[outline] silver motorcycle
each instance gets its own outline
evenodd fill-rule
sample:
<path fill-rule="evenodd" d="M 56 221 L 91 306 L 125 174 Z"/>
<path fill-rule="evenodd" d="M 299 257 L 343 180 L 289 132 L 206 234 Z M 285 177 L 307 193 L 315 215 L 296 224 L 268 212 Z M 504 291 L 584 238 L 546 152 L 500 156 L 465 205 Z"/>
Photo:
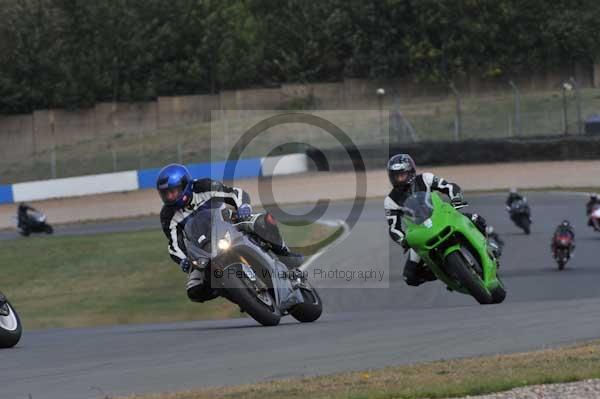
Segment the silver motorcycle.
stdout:
<path fill-rule="evenodd" d="M 254 234 L 245 232 L 235 220 L 235 213 L 225 209 L 205 209 L 196 213 L 187 221 L 184 231 L 184 238 L 189 257 L 194 268 L 202 271 L 206 279 L 219 294 L 241 307 L 239 308 L 265 327 L 279 324 L 281 317 L 289 314 L 300 322 L 312 322 L 318 319 L 322 312 L 322 302 L 316 290 L 310 284 L 303 273 L 298 270 L 289 270 L 270 249 L 269 244 Z"/>

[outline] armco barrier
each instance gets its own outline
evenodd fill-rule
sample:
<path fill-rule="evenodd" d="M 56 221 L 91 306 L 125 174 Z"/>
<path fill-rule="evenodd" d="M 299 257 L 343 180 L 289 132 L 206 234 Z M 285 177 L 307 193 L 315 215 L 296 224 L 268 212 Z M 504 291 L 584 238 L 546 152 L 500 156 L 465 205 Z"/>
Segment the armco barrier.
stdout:
<path fill-rule="evenodd" d="M 131 191 L 142 189 L 153 188 L 160 168 L 131 171 L 39 181 L 27 182 L 10 185 L 0 186 L 0 204 L 7 203 L 100 194 L 105 193 Z M 263 176 L 280 175 L 305 172 L 309 169 L 306 154 L 292 154 L 290 155 L 264 158 L 242 159 L 234 163 L 227 161 L 186 165 L 194 178 L 209 177 L 216 180 L 235 180 Z"/>
<path fill-rule="evenodd" d="M 311 158 L 327 164 L 315 165 L 321 170 L 344 171 L 351 170 L 358 160 L 362 159 L 367 169 L 384 169 L 390 155 L 401 153 L 408 153 L 413 157 L 417 164 L 433 166 L 444 165 L 475 164 L 509 162 L 564 160 L 587 160 L 600 159 L 600 138 L 588 137 L 583 137 L 570 137 L 550 138 L 544 137 L 523 139 L 501 140 L 474 140 L 439 142 L 429 142 L 398 144 L 392 144 L 385 147 L 380 146 L 364 147 L 354 151 L 341 149 L 321 151 L 325 155 L 319 157 L 314 151 L 308 150 L 307 155 Z"/>

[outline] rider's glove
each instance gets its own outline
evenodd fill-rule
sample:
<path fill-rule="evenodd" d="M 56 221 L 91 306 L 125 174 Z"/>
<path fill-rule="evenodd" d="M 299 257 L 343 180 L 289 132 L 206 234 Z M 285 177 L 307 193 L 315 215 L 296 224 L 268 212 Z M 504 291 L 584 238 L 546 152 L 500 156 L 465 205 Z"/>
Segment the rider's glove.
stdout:
<path fill-rule="evenodd" d="M 248 204 L 243 204 L 238 208 L 237 213 L 238 219 L 243 220 L 250 218 L 252 214 L 252 209 L 250 205 Z"/>
<path fill-rule="evenodd" d="M 190 269 L 191 269 L 191 265 L 190 261 L 186 258 L 185 258 L 181 260 L 179 264 L 181 269 L 184 273 L 189 273 Z"/>
<path fill-rule="evenodd" d="M 451 205 L 456 208 L 459 207 L 463 207 L 467 205 L 469 205 L 468 204 L 461 195 L 458 195 L 451 199 Z"/>

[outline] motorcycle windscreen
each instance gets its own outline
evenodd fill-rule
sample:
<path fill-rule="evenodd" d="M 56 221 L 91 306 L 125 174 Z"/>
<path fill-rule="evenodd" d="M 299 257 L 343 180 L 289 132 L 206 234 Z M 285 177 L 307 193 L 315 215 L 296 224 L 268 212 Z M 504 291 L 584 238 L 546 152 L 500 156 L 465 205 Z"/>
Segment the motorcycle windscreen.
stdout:
<path fill-rule="evenodd" d="M 408 218 L 412 223 L 421 224 L 431 217 L 433 213 L 433 206 L 430 192 L 416 192 L 406 199 L 401 209 L 403 213 L 403 217 Z"/>
<path fill-rule="evenodd" d="M 511 204 L 511 208 L 516 211 L 519 210 L 526 208 L 527 205 L 526 204 L 523 200 L 516 200 Z"/>
<path fill-rule="evenodd" d="M 186 222 L 184 230 L 184 238 L 189 257 L 194 260 L 201 258 L 209 258 L 211 253 L 211 225 L 212 213 L 210 209 L 205 209 L 196 213 Z"/>

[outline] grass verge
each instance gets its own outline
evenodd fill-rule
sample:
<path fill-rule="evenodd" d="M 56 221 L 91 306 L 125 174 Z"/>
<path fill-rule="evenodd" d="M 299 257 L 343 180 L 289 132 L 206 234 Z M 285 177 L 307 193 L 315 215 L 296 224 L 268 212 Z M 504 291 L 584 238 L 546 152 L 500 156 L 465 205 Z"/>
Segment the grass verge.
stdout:
<path fill-rule="evenodd" d="M 77 327 L 116 324 L 145 323 L 202 319 L 217 319 L 241 316 L 236 306 L 221 298 L 202 304 L 190 303 L 185 292 L 185 276 L 168 256 L 166 239 L 159 229 L 150 231 L 61 237 L 34 236 L 30 238 L 5 241 L 0 242 L 0 263 L 2 270 L 2 289 L 18 310 L 25 328 Z M 282 233 L 291 246 L 296 247 L 308 255 L 325 245 L 341 233 L 338 228 L 317 224 L 299 227 L 280 224 Z"/>
<path fill-rule="evenodd" d="M 232 387 L 206 389 L 188 392 L 150 395 L 128 396 L 129 399 L 273 399 L 277 398 L 346 399 L 406 399 L 459 397 L 497 392 L 528 385 L 568 382 L 600 377 L 600 341 L 587 344 L 562 348 L 516 354 L 481 357 L 448 361 L 442 361 L 381 369 L 291 380 L 284 380 Z"/>

